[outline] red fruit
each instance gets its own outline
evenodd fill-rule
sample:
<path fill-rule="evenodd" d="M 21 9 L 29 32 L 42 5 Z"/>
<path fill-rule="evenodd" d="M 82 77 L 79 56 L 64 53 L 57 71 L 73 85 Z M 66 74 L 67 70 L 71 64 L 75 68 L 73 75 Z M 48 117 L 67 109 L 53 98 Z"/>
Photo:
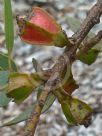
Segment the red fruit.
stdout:
<path fill-rule="evenodd" d="M 66 35 L 62 30 L 60 25 L 54 20 L 52 16 L 50 16 L 47 12 L 40 8 L 36 7 L 32 9 L 32 12 L 28 17 L 24 16 L 17 16 L 17 22 L 20 30 L 20 34 L 19 35 L 22 40 L 26 42 L 31 44 L 46 45 L 46 44 L 49 45 L 54 45 L 55 43 L 55 46 L 62 46 L 62 47 L 68 44 L 69 43 Z"/>
<path fill-rule="evenodd" d="M 44 10 L 40 8 L 36 7 L 35 9 L 34 7 L 32 12 L 33 14 L 30 18 L 30 22 L 37 25 L 38 26 L 44 29 L 49 32 L 54 34 L 55 32 L 55 34 L 60 32 L 61 30 L 62 32 L 61 26 L 58 24 L 57 23 L 51 15 L 50 15 Z"/>

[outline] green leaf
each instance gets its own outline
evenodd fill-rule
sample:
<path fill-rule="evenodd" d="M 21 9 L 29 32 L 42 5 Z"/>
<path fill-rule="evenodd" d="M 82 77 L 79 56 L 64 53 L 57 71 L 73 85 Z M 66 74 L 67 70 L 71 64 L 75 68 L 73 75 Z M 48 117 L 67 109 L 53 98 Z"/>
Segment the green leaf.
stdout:
<path fill-rule="evenodd" d="M 69 125 L 76 125 L 77 123 L 70 110 L 70 106 L 68 102 L 64 102 L 61 104 L 62 110 L 67 120 Z"/>
<path fill-rule="evenodd" d="M 8 54 L 9 58 L 8 57 L 9 61 L 8 59 L 9 65 L 10 70 L 11 68 L 11 54 L 14 43 L 14 29 L 13 20 L 12 9 L 11 4 L 11 0 L 4 0 L 4 9 L 5 23 L 5 31 L 6 41 L 6 45 L 8 50 Z"/>
<path fill-rule="evenodd" d="M 90 106 L 78 99 L 74 98 L 69 95 L 67 95 L 63 101 L 62 99 L 61 103 L 60 101 L 62 109 L 65 116 L 69 124 L 70 123 L 72 125 L 85 125 L 83 126 L 87 127 L 89 126 L 91 122 L 92 114 L 93 111 Z"/>
<path fill-rule="evenodd" d="M 56 98 L 54 94 L 52 93 L 50 93 L 47 98 L 43 108 L 42 113 L 46 112 L 52 105 L 54 102 Z M 38 91 L 37 98 L 38 100 L 40 96 L 42 91 L 44 91 L 44 87 L 43 86 L 39 86 L 36 91 Z"/>
<path fill-rule="evenodd" d="M 74 98 L 70 99 L 70 109 L 73 116 L 76 120 L 78 124 L 83 125 L 86 127 L 88 127 L 90 125 L 91 121 L 92 113 L 93 111 L 90 106 L 78 99 Z"/>
<path fill-rule="evenodd" d="M 67 21 L 71 29 L 74 33 L 80 28 L 81 22 L 82 21 L 80 21 L 74 17 L 67 17 Z"/>
<path fill-rule="evenodd" d="M 80 28 L 82 21 L 77 19 L 74 17 L 67 17 L 67 20 L 69 25 L 71 29 L 74 33 Z M 88 36 L 91 38 L 95 36 L 96 35 L 92 32 L 89 32 Z"/>
<path fill-rule="evenodd" d="M 33 85 L 29 75 L 27 74 L 16 73 L 12 73 L 9 77 L 9 82 L 7 90 L 7 96 L 14 99 L 14 101 L 18 104 L 19 104 L 25 100 L 32 92 L 34 88 L 34 85 Z"/>
<path fill-rule="evenodd" d="M 48 96 L 43 108 L 42 113 L 46 112 L 52 105 L 54 102 L 56 98 L 54 94 L 50 93 Z"/>
<path fill-rule="evenodd" d="M 70 44 L 70 43 L 65 31 L 63 31 L 61 32 L 56 35 L 55 35 L 53 39 L 54 39 L 54 45 L 58 47 L 60 47 L 69 46 Z"/>
<path fill-rule="evenodd" d="M 11 99 L 6 96 L 5 90 L 8 84 L 9 72 L 7 71 L 0 71 L 0 92 L 1 90 L 0 95 L 0 107 L 3 106 L 9 105 L 7 104 L 9 103 Z"/>
<path fill-rule="evenodd" d="M 37 100 L 38 100 L 44 88 L 44 87 L 45 86 L 41 85 L 36 88 L 37 94 Z"/>
<path fill-rule="evenodd" d="M 12 120 L 6 123 L 4 123 L 3 128 L 5 126 L 9 126 L 14 125 L 23 121 L 24 121 L 29 118 L 34 108 L 34 106 L 35 105 L 31 106 L 28 108 L 18 116 Z M 47 99 L 43 108 L 42 113 L 43 113 L 49 109 L 55 100 L 55 96 L 51 93 L 51 95 L 50 93 Z M 40 95 L 43 90 L 43 86 L 40 86 L 35 90 L 38 91 L 38 97 L 40 97 Z"/>
<path fill-rule="evenodd" d="M 0 53 L 0 68 L 3 70 L 8 70 L 9 68 L 8 60 L 8 56 L 2 53 Z M 12 70 L 15 71 L 17 71 L 17 68 L 13 60 L 11 62 L 12 66 Z"/>
<path fill-rule="evenodd" d="M 8 97 L 13 98 L 14 98 L 14 101 L 18 104 L 19 104 L 25 100 L 32 92 L 32 91 L 38 87 L 38 86 L 44 82 L 41 78 L 39 74 L 37 73 L 30 74 L 22 73 L 12 73 L 9 78 L 9 82 L 7 92 Z"/>
<path fill-rule="evenodd" d="M 98 50 L 96 51 L 101 51 L 102 53 L 102 39 L 101 42 L 100 42 L 93 47 L 93 49 Z"/>
<path fill-rule="evenodd" d="M 1 90 L 7 86 L 8 82 L 9 72 L 7 71 L 0 71 L 0 90 Z"/>
<path fill-rule="evenodd" d="M 7 106 L 8 104 L 11 100 L 11 99 L 6 96 L 5 92 L 0 92 L 0 107 Z"/>
<path fill-rule="evenodd" d="M 32 106 L 31 106 L 28 108 L 18 116 L 16 117 L 12 120 L 6 123 L 4 123 L 3 128 L 5 126 L 9 126 L 14 125 L 23 121 L 27 120 L 30 116 L 33 110 L 34 110 L 34 106 L 35 104 Z M 47 99 L 43 108 L 42 113 L 43 113 L 49 109 L 55 100 L 55 96 L 52 94 L 50 94 Z M 40 91 L 42 91 L 43 87 L 44 86 L 40 86 L 39 89 L 38 87 L 36 91 L 39 91 L 39 92 L 38 96 L 39 94 L 38 98 L 39 97 L 41 92 Z"/>
<path fill-rule="evenodd" d="M 90 65 L 96 61 L 94 60 L 96 60 L 99 53 L 100 52 L 94 49 L 92 49 L 88 51 L 87 54 L 84 54 L 80 56 L 79 60 L 86 64 Z"/>
<path fill-rule="evenodd" d="M 18 116 L 16 117 L 12 120 L 8 122 L 3 124 L 3 128 L 5 126 L 9 126 L 14 125 L 23 121 L 27 120 L 30 116 L 34 108 L 35 103 L 33 106 L 31 106 L 28 108 Z M 55 98 L 53 95 L 50 95 L 49 100 L 48 102 L 47 100 L 42 111 L 43 114 L 47 109 L 48 111 L 49 105 L 52 105 L 52 98 L 54 102 Z M 49 102 L 48 104 L 46 103 Z"/>
<path fill-rule="evenodd" d="M 8 122 L 3 124 L 3 128 L 5 126 L 9 126 L 14 125 L 23 121 L 27 120 L 30 116 L 32 111 L 33 111 L 34 107 L 35 106 L 32 106 L 28 108 L 18 116 L 13 119 L 12 120 Z"/>
<path fill-rule="evenodd" d="M 74 33 L 80 28 L 81 23 L 82 22 L 77 19 L 73 17 L 67 17 L 67 20 L 69 25 L 71 29 Z M 96 49 L 98 51 L 102 51 L 102 41 L 100 42 L 93 47 L 93 49 Z M 89 32 L 88 37 L 91 38 L 95 36 L 95 33 L 91 32 Z"/>
<path fill-rule="evenodd" d="M 43 70 L 39 63 L 38 62 L 35 58 L 32 58 L 32 60 L 33 66 L 36 72 L 41 72 Z"/>
<path fill-rule="evenodd" d="M 3 70 L 0 66 L 0 71 Z"/>

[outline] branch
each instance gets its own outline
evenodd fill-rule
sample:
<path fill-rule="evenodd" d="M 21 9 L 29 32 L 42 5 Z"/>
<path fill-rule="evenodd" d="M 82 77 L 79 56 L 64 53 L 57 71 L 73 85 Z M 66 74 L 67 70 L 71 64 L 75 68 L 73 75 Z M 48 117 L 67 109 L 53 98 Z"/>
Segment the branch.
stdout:
<path fill-rule="evenodd" d="M 38 102 L 34 108 L 34 110 L 31 115 L 27 122 L 27 125 L 25 129 L 24 136 L 33 136 L 35 132 L 36 127 L 39 119 L 39 117 L 41 114 L 42 109 L 44 105 L 46 99 L 48 95 L 48 91 L 46 90 L 47 91 L 42 91 L 42 93 L 40 97 Z"/>
<path fill-rule="evenodd" d="M 83 22 L 80 28 L 72 37 L 71 45 L 72 44 L 74 45 L 69 48 L 69 49 L 66 48 L 64 53 L 60 56 L 53 68 L 50 70 L 51 72 L 50 78 L 48 80 L 45 85 L 44 90 L 41 95 L 39 99 L 38 103 L 37 103 L 35 108 L 31 115 L 30 119 L 28 119 L 27 124 L 25 129 L 25 133 L 24 136 L 33 136 L 35 132 L 36 127 L 38 123 L 41 113 L 42 110 L 45 102 L 49 94 L 53 89 L 53 86 L 56 86 L 60 81 L 60 76 L 63 72 L 67 66 L 67 63 L 69 63 L 69 59 L 71 64 L 74 60 L 73 57 L 75 57 L 75 54 L 77 49 L 88 33 L 92 28 L 95 24 L 99 23 L 100 17 L 102 13 L 102 2 L 100 1 L 98 1 L 97 4 L 94 5 L 89 12 L 87 17 L 86 18 Z M 66 60 L 64 59 L 67 58 Z"/>
<path fill-rule="evenodd" d="M 44 90 L 41 95 L 39 99 L 38 103 L 37 103 L 35 108 L 34 111 L 33 111 L 31 116 L 29 120 L 28 118 L 26 129 L 25 127 L 25 132 L 24 136 L 29 136 L 27 135 L 32 136 L 33 136 L 35 132 L 36 127 L 39 120 L 40 115 L 43 108 L 45 102 L 50 91 L 51 92 L 53 88 L 54 85 L 55 87 L 58 83 L 60 79 L 59 80 L 59 76 L 60 78 L 59 73 L 62 74 L 60 73 L 64 71 L 63 70 L 69 60 L 66 59 L 66 61 L 64 60 L 66 56 L 64 53 L 61 57 L 60 55 L 60 57 L 53 68 L 51 70 L 50 77 L 46 83 L 45 86 Z M 49 74 L 49 71 L 48 72 Z"/>
<path fill-rule="evenodd" d="M 82 47 L 78 53 L 77 52 L 76 58 L 79 58 L 82 54 L 86 54 L 87 52 L 88 51 L 98 43 L 101 41 L 102 37 L 102 30 L 100 31 L 99 31 L 97 35 L 94 37 L 90 39 L 89 39 L 85 42 L 84 43 L 83 49 Z"/>
<path fill-rule="evenodd" d="M 77 48 L 81 45 L 80 44 L 84 39 L 91 29 L 92 28 L 94 28 L 92 27 L 100 22 L 100 17 L 102 14 L 102 1 L 101 0 L 97 2 L 91 9 L 88 13 L 88 14 L 86 18 L 83 22 L 80 28 L 72 37 L 73 40 L 75 45 L 76 45 L 76 49 Z"/>

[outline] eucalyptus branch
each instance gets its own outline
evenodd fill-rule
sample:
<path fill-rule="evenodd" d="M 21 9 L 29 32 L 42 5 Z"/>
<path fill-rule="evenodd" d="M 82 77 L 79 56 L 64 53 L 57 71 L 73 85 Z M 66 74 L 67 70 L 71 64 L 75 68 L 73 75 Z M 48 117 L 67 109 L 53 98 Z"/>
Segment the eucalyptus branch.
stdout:
<path fill-rule="evenodd" d="M 99 23 L 101 14 L 102 14 L 102 2 L 100 1 L 98 1 L 97 4 L 94 5 L 89 12 L 88 15 L 77 32 L 72 36 L 72 40 L 70 44 L 74 46 L 72 46 L 71 45 L 69 49 L 66 48 L 64 53 L 60 56 L 56 63 L 50 71 L 50 77 L 45 84 L 44 91 L 42 92 L 37 104 L 36 105 L 34 110 L 31 115 L 31 116 L 28 120 L 26 125 L 25 132 L 24 136 L 33 136 L 35 132 L 36 127 L 38 123 L 41 113 L 42 110 L 45 102 L 50 92 L 53 91 L 53 86 L 55 86 L 59 83 L 60 79 L 60 76 L 63 72 L 67 66 L 67 63 L 69 63 L 69 59 L 71 64 L 75 59 L 75 54 L 77 49 L 86 36 L 95 24 Z M 93 39 L 96 40 L 96 44 L 100 39 L 100 33 L 98 33 L 98 35 Z M 91 43 L 90 42 L 90 40 L 85 46 L 84 48 L 88 48 L 86 46 Z M 67 60 L 64 59 L 66 56 Z"/>

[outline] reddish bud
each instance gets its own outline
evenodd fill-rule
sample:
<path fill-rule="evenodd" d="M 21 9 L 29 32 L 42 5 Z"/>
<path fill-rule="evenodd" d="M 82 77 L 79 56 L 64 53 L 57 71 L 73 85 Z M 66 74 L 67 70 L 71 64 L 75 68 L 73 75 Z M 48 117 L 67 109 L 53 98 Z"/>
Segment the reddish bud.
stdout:
<path fill-rule="evenodd" d="M 57 23 L 53 18 L 53 17 L 49 15 L 46 11 L 40 8 L 36 7 L 32 9 L 32 13 L 28 16 L 30 17 L 22 16 L 17 16 L 17 22 L 20 30 L 20 34 L 19 35 L 22 40 L 28 43 L 33 44 L 38 44 L 43 45 L 47 44 L 51 45 L 55 44 L 55 46 L 62 46 L 62 47 L 67 45 L 69 44 L 68 39 L 65 33 L 62 29 L 60 25 L 58 24 Z"/>

